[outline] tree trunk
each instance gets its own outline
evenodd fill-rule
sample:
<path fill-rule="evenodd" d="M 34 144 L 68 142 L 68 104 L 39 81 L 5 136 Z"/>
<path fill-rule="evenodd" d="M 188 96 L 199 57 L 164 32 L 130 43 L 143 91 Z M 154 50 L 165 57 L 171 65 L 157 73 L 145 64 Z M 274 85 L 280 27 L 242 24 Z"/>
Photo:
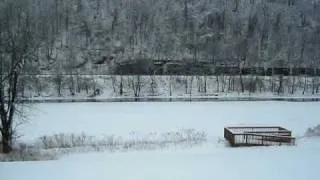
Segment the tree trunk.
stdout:
<path fill-rule="evenodd" d="M 111 76 L 112 84 L 113 91 L 116 95 L 117 92 L 116 85 L 117 82 L 116 81 L 116 76 Z"/>
<path fill-rule="evenodd" d="M 157 84 L 156 86 L 156 81 L 154 76 L 150 76 L 151 81 L 150 85 L 151 95 L 154 96 L 156 95 L 156 88 Z"/>
<path fill-rule="evenodd" d="M 255 85 L 256 81 L 255 83 L 253 74 L 251 74 L 250 81 L 250 92 L 249 90 L 250 94 L 254 92 L 255 90 Z"/>
<path fill-rule="evenodd" d="M 188 94 L 188 77 L 186 75 L 185 82 L 185 94 Z"/>
<path fill-rule="evenodd" d="M 283 77 L 281 74 L 279 77 L 279 86 L 277 92 L 279 94 L 283 93 Z"/>
<path fill-rule="evenodd" d="M 71 75 L 70 79 L 71 77 L 71 84 L 70 91 L 70 95 L 73 96 L 75 95 L 75 84 L 73 76 Z"/>
<path fill-rule="evenodd" d="M 260 93 L 262 93 L 262 89 L 264 84 L 264 77 L 262 77 L 262 78 L 259 82 L 259 89 Z"/>
<path fill-rule="evenodd" d="M 231 90 L 231 76 L 229 76 L 228 83 L 228 92 L 232 91 Z"/>
<path fill-rule="evenodd" d="M 172 93 L 172 76 L 170 76 L 169 81 L 169 95 L 171 99 Z"/>
<path fill-rule="evenodd" d="M 22 78 L 21 83 L 21 96 L 24 97 L 25 97 L 25 80 L 26 79 Z"/>
<path fill-rule="evenodd" d="M 222 75 L 222 79 L 221 92 L 225 92 L 226 81 L 225 76 L 226 75 Z"/>
<path fill-rule="evenodd" d="M 220 89 L 219 76 L 216 76 L 216 80 L 217 84 L 216 92 L 218 93 Z"/>
<path fill-rule="evenodd" d="M 12 150 L 12 135 L 9 131 L 11 130 L 7 130 L 5 129 L 3 130 L 4 132 L 2 134 L 2 152 L 6 154 L 11 152 Z"/>
<path fill-rule="evenodd" d="M 96 89 L 96 84 L 95 79 L 93 74 L 91 75 L 92 81 L 93 85 L 92 83 L 93 91 L 94 93 Z"/>
<path fill-rule="evenodd" d="M 320 85 L 318 80 L 316 90 L 316 94 L 320 93 L 319 92 Z"/>
<path fill-rule="evenodd" d="M 257 82 L 258 84 L 260 82 L 260 78 L 259 80 L 258 76 L 255 77 L 254 86 L 254 94 L 257 90 Z"/>
<path fill-rule="evenodd" d="M 189 93 L 191 99 L 192 96 L 193 84 L 194 76 L 191 76 L 190 80 L 190 84 L 189 89 L 190 87 Z"/>
<path fill-rule="evenodd" d="M 61 97 L 62 96 L 61 91 L 61 85 L 60 82 L 57 86 L 58 96 Z"/>
<path fill-rule="evenodd" d="M 199 76 L 197 76 L 197 83 L 198 89 L 198 93 L 202 92 L 202 80 L 201 82 L 202 78 L 201 80 Z"/>
<path fill-rule="evenodd" d="M 141 83 L 140 75 L 136 75 L 138 76 L 133 76 L 131 81 L 131 85 L 133 89 L 134 97 L 135 95 L 135 100 L 139 100 L 136 98 L 140 97 Z M 136 77 L 136 82 L 135 80 Z"/>
<path fill-rule="evenodd" d="M 123 94 L 123 78 L 124 77 L 120 76 L 120 82 L 119 93 L 121 97 Z"/>
<path fill-rule="evenodd" d="M 315 93 L 316 82 L 316 78 L 314 77 L 313 76 L 312 83 L 312 95 L 316 94 Z"/>
<path fill-rule="evenodd" d="M 81 88 L 80 79 L 79 75 L 76 76 L 77 86 L 77 93 L 81 93 Z"/>
<path fill-rule="evenodd" d="M 39 78 L 35 77 L 36 81 L 37 91 L 38 96 L 41 96 L 42 88 L 41 82 L 40 82 Z"/>
<path fill-rule="evenodd" d="M 307 82 L 307 76 L 305 76 L 304 81 L 304 85 L 302 94 L 304 95 L 306 90 Z"/>
<path fill-rule="evenodd" d="M 240 73 L 240 82 L 241 88 L 241 92 L 244 93 L 244 85 L 242 75 L 242 73 Z"/>
<path fill-rule="evenodd" d="M 232 79 L 232 92 L 236 91 L 235 90 L 235 76 L 233 76 Z"/>
<path fill-rule="evenodd" d="M 89 88 L 88 84 L 85 85 L 86 93 L 87 94 L 89 94 Z"/>
<path fill-rule="evenodd" d="M 58 74 L 55 78 L 56 87 L 57 89 L 56 88 L 59 97 L 63 96 L 62 95 L 61 91 L 62 87 L 62 75 Z"/>
<path fill-rule="evenodd" d="M 204 76 L 204 92 L 206 95 L 207 91 L 207 76 Z"/>
<path fill-rule="evenodd" d="M 295 76 L 292 76 L 292 81 L 291 94 L 294 94 L 295 90 Z"/>
<path fill-rule="evenodd" d="M 274 81 L 274 79 L 273 74 L 270 79 L 271 83 L 270 81 L 271 85 L 271 92 L 274 93 L 275 86 Z"/>

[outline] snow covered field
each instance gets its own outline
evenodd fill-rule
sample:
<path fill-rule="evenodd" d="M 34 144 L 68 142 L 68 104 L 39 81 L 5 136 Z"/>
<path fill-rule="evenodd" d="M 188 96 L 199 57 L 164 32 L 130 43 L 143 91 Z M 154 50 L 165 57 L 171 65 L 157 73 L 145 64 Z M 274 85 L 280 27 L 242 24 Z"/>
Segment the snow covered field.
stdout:
<path fill-rule="evenodd" d="M 31 122 L 20 128 L 24 136 L 22 140 L 31 141 L 42 135 L 50 135 L 56 133 L 79 133 L 84 132 L 94 135 L 113 134 L 117 136 L 129 137 L 133 134 L 143 136 L 149 133 L 159 133 L 191 128 L 206 131 L 208 135 L 208 143 L 192 148 L 184 148 L 173 147 L 153 151 L 107 152 L 76 154 L 65 156 L 56 161 L 0 163 L 0 176 L 12 180 L 22 180 L 26 179 L 39 180 L 45 179 L 50 180 L 86 180 L 91 179 L 100 180 L 104 179 L 127 180 L 153 180 L 157 179 L 169 180 L 173 179 L 190 180 L 210 180 L 214 179 L 229 180 L 238 180 L 242 179 L 251 180 L 274 180 L 279 179 L 288 180 L 319 179 L 318 166 L 320 159 L 320 138 L 298 138 L 296 146 L 241 148 L 230 148 L 218 141 L 223 135 L 223 127 L 231 125 L 280 125 L 292 130 L 296 137 L 303 136 L 307 128 L 320 124 L 319 114 L 320 103 L 313 102 L 187 102 L 162 103 L 76 103 L 54 104 L 41 104 L 35 105 L 34 111 L 30 113 Z"/>

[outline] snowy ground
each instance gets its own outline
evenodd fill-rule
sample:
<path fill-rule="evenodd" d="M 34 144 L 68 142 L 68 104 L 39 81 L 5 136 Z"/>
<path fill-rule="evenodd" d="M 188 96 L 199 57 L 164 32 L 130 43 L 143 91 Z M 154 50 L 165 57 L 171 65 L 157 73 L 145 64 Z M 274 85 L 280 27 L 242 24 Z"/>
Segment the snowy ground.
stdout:
<path fill-rule="evenodd" d="M 204 180 L 210 179 L 233 180 L 245 179 L 250 180 L 263 179 L 261 180 L 281 179 L 285 180 L 318 179 L 318 165 L 320 161 L 320 139 L 314 138 L 299 138 L 296 146 L 241 148 L 229 148 L 217 140 L 223 137 L 223 127 L 231 125 L 279 125 L 291 129 L 297 137 L 303 136 L 307 128 L 320 124 L 319 115 L 320 103 L 314 102 L 195 102 L 188 103 L 176 102 L 173 103 L 91 103 L 41 104 L 35 105 L 35 110 L 30 115 L 31 122 L 20 128 L 24 134 L 23 141 L 30 141 L 42 135 L 48 135 L 61 132 L 68 133 L 80 133 L 84 131 L 89 134 L 97 135 L 108 134 L 114 134 L 120 136 L 130 136 L 133 131 L 135 135 L 144 135 L 154 131 L 158 133 L 190 128 L 207 131 L 208 135 L 208 143 L 197 147 L 184 149 L 175 147 L 153 151 L 116 152 L 112 153 L 107 152 L 79 154 L 65 156 L 57 161 L 0 163 L 0 176 L 12 180 L 20 180 L 25 179 L 40 180 L 44 179 L 51 180 L 62 180 L 115 179 L 128 180 L 136 179 L 143 180 L 158 179 L 169 180 L 174 179 L 193 180 L 197 179 Z"/>

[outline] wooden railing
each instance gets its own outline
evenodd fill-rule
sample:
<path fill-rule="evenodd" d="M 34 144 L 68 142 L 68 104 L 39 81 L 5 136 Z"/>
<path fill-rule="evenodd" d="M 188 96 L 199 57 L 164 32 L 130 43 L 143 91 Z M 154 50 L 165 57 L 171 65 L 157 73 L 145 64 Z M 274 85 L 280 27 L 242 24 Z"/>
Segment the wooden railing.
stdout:
<path fill-rule="evenodd" d="M 229 127 L 224 129 L 224 135 L 225 139 L 227 139 L 231 146 L 255 146 L 266 145 L 264 146 L 273 145 L 294 145 L 295 143 L 295 138 L 290 135 L 292 135 L 291 131 L 287 130 L 284 128 L 274 126 L 276 127 Z M 257 130 L 260 129 L 262 130 Z"/>

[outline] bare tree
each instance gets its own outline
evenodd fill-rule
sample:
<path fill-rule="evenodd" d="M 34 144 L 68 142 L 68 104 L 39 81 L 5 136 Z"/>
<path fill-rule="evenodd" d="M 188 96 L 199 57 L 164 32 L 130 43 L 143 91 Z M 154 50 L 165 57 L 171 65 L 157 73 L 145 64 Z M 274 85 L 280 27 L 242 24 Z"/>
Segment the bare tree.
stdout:
<path fill-rule="evenodd" d="M 188 94 L 189 83 L 188 80 L 188 76 L 185 76 L 183 80 L 185 89 L 185 94 Z"/>
<path fill-rule="evenodd" d="M 279 75 L 279 78 L 278 82 L 279 80 L 279 85 L 277 91 L 278 94 L 283 94 L 284 92 L 284 84 L 283 86 L 284 79 L 283 75 Z"/>
<path fill-rule="evenodd" d="M 24 70 L 25 64 L 29 61 L 34 49 L 32 48 L 34 39 L 32 36 L 32 31 L 29 25 L 31 20 L 24 1 L 12 1 L 7 3 L 0 10 L 2 16 L 0 16 L 0 55 L 1 59 L 0 76 L 0 117 L 1 121 L 0 126 L 0 130 L 2 137 L 2 152 L 7 153 L 12 151 L 14 133 L 14 121 L 19 121 L 15 118 L 15 114 L 17 111 L 17 105 L 20 103 L 18 93 L 17 85 L 21 79 L 20 75 Z"/>
<path fill-rule="evenodd" d="M 150 88 L 151 96 L 155 96 L 157 93 L 157 87 L 156 76 L 152 75 L 150 77 L 151 82 L 150 83 Z"/>
<path fill-rule="evenodd" d="M 134 95 L 135 99 L 136 98 L 140 97 L 140 93 L 143 85 L 141 76 L 139 75 L 134 75 L 136 76 L 129 77 L 129 84 L 131 87 L 133 91 Z"/>
<path fill-rule="evenodd" d="M 197 79 L 198 92 L 201 93 L 206 93 L 207 91 L 207 76 L 198 76 Z"/>
<path fill-rule="evenodd" d="M 122 96 L 124 92 L 123 89 L 123 77 L 121 74 L 120 78 L 119 91 L 119 95 Z"/>
<path fill-rule="evenodd" d="M 117 93 L 117 77 L 115 76 L 111 76 L 112 85 L 113 91 L 116 95 Z"/>
<path fill-rule="evenodd" d="M 219 93 L 220 91 L 220 85 L 219 76 L 220 75 L 216 74 L 216 92 Z"/>
<path fill-rule="evenodd" d="M 170 75 L 169 80 L 169 95 L 171 100 L 172 94 L 172 85 L 173 81 L 172 83 L 173 79 L 172 75 Z"/>
<path fill-rule="evenodd" d="M 193 89 L 194 76 L 192 76 L 194 75 L 190 76 L 189 90 L 189 95 L 191 101 Z"/>
<path fill-rule="evenodd" d="M 54 78 L 53 80 L 55 84 L 58 96 L 61 97 L 62 95 L 63 80 L 63 76 L 61 74 L 57 74 Z"/>

